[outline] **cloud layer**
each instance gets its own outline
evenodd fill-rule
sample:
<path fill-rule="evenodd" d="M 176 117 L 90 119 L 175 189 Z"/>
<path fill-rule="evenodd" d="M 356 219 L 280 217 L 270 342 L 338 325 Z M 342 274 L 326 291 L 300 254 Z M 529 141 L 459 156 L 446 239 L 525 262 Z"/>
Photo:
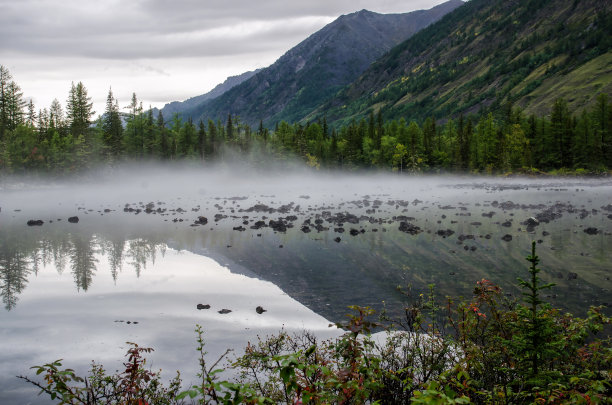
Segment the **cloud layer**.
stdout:
<path fill-rule="evenodd" d="M 289 49 L 340 15 L 366 8 L 378 12 L 404 12 L 431 7 L 442 0 L 312 0 L 307 2 L 267 0 L 132 0 L 128 1 L 112 0 L 0 0 L 0 63 L 8 67 L 26 95 L 33 98 L 40 108 L 47 106 L 55 96 L 62 101 L 72 81 L 83 81 L 97 105 L 103 105 L 109 86 L 121 98 L 129 99 L 131 92 L 136 92 L 145 104 L 161 105 L 172 100 L 180 100 L 203 93 L 229 76 L 269 65 Z"/>

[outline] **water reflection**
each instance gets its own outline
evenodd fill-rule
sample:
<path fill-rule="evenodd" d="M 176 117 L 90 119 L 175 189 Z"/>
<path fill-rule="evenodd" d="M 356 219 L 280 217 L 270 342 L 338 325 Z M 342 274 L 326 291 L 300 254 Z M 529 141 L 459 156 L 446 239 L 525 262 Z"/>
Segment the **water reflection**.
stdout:
<path fill-rule="evenodd" d="M 158 253 L 164 254 L 166 247 L 164 241 L 142 238 L 127 240 L 125 235 L 104 235 L 87 232 L 45 232 L 37 234 L 29 234 L 21 229 L 14 229 L 0 234 L 0 293 L 5 309 L 9 311 L 15 308 L 19 299 L 19 295 L 23 293 L 31 279 L 37 276 L 41 266 L 53 265 L 59 275 L 67 271 L 72 275 L 77 291 L 88 291 L 94 281 L 99 261 L 97 256 L 101 255 L 107 258 L 112 278 L 116 282 L 125 265 L 138 276 L 146 269 L 148 263 L 154 264 Z"/>
<path fill-rule="evenodd" d="M 107 264 L 113 283 L 120 284 L 126 271 L 140 277 L 167 247 L 184 249 L 213 257 L 237 271 L 270 281 L 314 311 L 333 321 L 343 320 L 348 305 L 368 305 L 380 310 L 384 300 L 389 308 L 398 307 L 404 298 L 395 287 L 411 285 L 415 291 L 426 291 L 428 284 L 435 284 L 440 296 L 469 296 L 476 281 L 486 277 L 501 285 L 508 294 L 520 297 L 515 280 L 526 271 L 526 257 L 532 240 L 539 240 L 538 254 L 542 259 L 542 279 L 558 284 L 548 300 L 554 305 L 582 316 L 588 306 L 611 302 L 612 248 L 612 205 L 612 186 L 605 182 L 585 182 L 563 188 L 529 182 L 506 186 L 473 184 L 423 185 L 422 181 L 405 181 L 371 186 L 367 195 L 357 193 L 359 188 L 334 182 L 318 183 L 309 189 L 303 186 L 280 197 L 264 189 L 256 193 L 238 190 L 205 195 L 188 189 L 174 199 L 153 195 L 126 197 L 119 202 L 106 200 L 100 195 L 88 202 L 75 204 L 82 221 L 77 224 L 68 224 L 66 218 L 75 212 L 59 195 L 56 205 L 13 211 L 24 204 L 22 200 L 0 214 L 0 290 L 6 310 L 13 310 L 43 265 L 52 264 L 58 274 L 70 274 L 77 292 L 88 293 L 95 285 L 102 259 Z M 525 219 L 552 209 L 555 218 L 529 231 L 524 224 Z M 399 230 L 402 220 L 417 226 L 423 231 L 414 235 Z M 34 215 L 46 219 L 42 227 L 26 227 L 25 222 Z M 272 219 L 293 226 L 280 232 L 267 225 Z M 210 219 L 205 226 L 191 226 L 201 214 Z M 344 217 L 344 232 L 338 231 L 340 224 L 328 222 L 339 215 Z M 153 203 L 164 210 L 137 211 Z M 585 232 L 590 226 L 598 229 L 594 235 Z"/>
<path fill-rule="evenodd" d="M 0 248 L 0 293 L 2 296 L 2 301 L 6 310 L 10 310 L 15 307 L 19 295 L 25 288 L 27 284 L 29 275 L 33 270 L 37 270 L 38 257 L 33 261 L 28 259 L 25 253 L 11 248 L 8 245 L 3 243 Z M 34 265 L 30 266 L 33 262 Z"/>

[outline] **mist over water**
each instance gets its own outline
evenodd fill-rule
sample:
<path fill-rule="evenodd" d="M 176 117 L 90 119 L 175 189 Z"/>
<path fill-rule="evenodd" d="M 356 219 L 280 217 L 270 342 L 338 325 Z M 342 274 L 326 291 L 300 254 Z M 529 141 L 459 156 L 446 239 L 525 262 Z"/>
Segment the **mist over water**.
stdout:
<path fill-rule="evenodd" d="M 319 172 L 305 169 L 261 170 L 230 162 L 214 167 L 134 166 L 90 173 L 81 179 L 40 181 L 12 178 L 0 183 L 0 290 L 4 307 L 2 317 L 5 346 L 23 341 L 23 352 L 42 343 L 21 338 L 39 325 L 46 331 L 54 331 L 52 323 L 68 328 L 69 342 L 95 341 L 118 359 L 125 349 L 120 343 L 129 340 L 151 345 L 159 351 L 155 366 L 170 371 L 178 365 L 169 358 L 186 359 L 191 352 L 173 353 L 172 335 L 180 335 L 184 345 L 194 344 L 192 328 L 202 322 L 216 351 L 222 349 L 224 334 L 234 334 L 236 347 L 249 333 L 270 332 L 285 325 L 326 329 L 328 321 L 343 321 L 348 305 L 367 305 L 399 315 L 405 298 L 396 286 L 410 286 L 417 295 L 433 283 L 439 296 L 469 297 L 476 281 L 486 278 L 500 285 L 508 296 L 520 298 L 515 278 L 527 275 L 527 256 L 532 240 L 537 240 L 543 280 L 557 284 L 545 299 L 553 305 L 583 316 L 590 305 L 612 303 L 612 183 L 611 179 L 535 178 L 490 178 L 404 175 L 396 174 Z M 28 366 L 54 360 L 52 352 L 62 358 L 60 338 L 50 340 L 54 346 L 22 358 Z M 65 319 L 77 319 L 84 326 L 92 322 L 111 332 L 95 340 L 88 331 Z M 197 303 L 211 304 L 216 309 L 233 307 L 230 316 L 196 310 Z M 261 316 L 254 316 L 253 309 L 257 304 L 269 309 Z M 90 353 L 71 353 L 73 359 L 90 360 Z M 27 226 L 28 220 L 43 220 L 42 226 Z M 118 320 L 139 322 L 130 329 Z M 530 217 L 538 218 L 538 225 L 527 224 Z M 76 215 L 78 223 L 67 221 Z"/>

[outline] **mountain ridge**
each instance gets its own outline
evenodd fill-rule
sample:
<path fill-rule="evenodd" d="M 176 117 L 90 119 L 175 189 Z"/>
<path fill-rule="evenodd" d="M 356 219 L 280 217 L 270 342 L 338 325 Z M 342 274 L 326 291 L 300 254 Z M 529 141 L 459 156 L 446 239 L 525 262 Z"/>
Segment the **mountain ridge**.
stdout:
<path fill-rule="evenodd" d="M 297 121 L 326 99 L 356 78 L 376 59 L 399 42 L 440 18 L 447 13 L 463 4 L 462 0 L 451 0 L 428 10 L 422 10 L 401 14 L 380 14 L 365 10 L 341 16 L 288 51 L 273 64 L 217 98 L 184 113 L 196 119 L 224 119 L 229 114 L 240 116 L 243 122 L 255 125 L 261 120 L 269 126 L 280 120 Z"/>
<path fill-rule="evenodd" d="M 161 109 L 157 109 L 156 113 L 161 111 L 164 117 L 169 118 L 176 114 L 180 115 L 185 111 L 195 107 L 215 98 L 220 96 L 232 88 L 249 79 L 262 70 L 260 69 L 256 69 L 254 70 L 245 72 L 241 74 L 227 77 L 223 82 L 217 85 L 207 93 L 189 98 L 183 101 L 173 101 L 164 105 Z"/>
<path fill-rule="evenodd" d="M 612 16 L 610 3 L 587 0 L 570 2 L 559 0 L 494 1 L 486 0 L 472 0 L 395 47 L 375 62 L 357 79 L 332 98 L 318 107 L 302 121 L 307 121 L 327 116 L 331 121 L 338 120 L 342 124 L 354 119 L 359 120 L 371 112 L 381 111 L 385 117 L 422 120 L 429 116 L 444 118 L 490 109 L 499 109 L 502 104 L 509 102 L 520 106 L 530 113 L 544 114 L 548 111 L 554 98 L 566 97 L 571 107 L 576 109 L 591 106 L 598 92 L 612 92 Z M 560 83 L 571 84 L 564 87 Z"/>

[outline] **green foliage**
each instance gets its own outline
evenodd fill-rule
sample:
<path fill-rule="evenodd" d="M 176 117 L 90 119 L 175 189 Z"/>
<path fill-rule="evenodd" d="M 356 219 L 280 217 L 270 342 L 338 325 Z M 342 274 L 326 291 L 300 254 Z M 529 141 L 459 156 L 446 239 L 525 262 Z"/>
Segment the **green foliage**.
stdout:
<path fill-rule="evenodd" d="M 508 102 L 499 107 L 497 113 L 490 112 L 437 122 L 432 116 L 420 124 L 416 121 L 384 119 L 382 111 L 371 109 L 367 120 L 351 121 L 346 125 L 330 130 L 326 118 L 308 124 L 292 124 L 281 120 L 271 132 L 261 121 L 257 132 L 242 122 L 239 116 L 228 115 L 226 122 L 200 121 L 196 126 L 190 118 L 183 120 L 177 113 L 168 123 L 160 112 L 156 119 L 150 109 L 145 111 L 134 93 L 127 114 L 120 113 L 117 101 L 109 90 L 105 112 L 94 126 L 90 126 L 91 104 L 82 83 L 71 86 L 66 118 L 60 103 L 55 99 L 50 108 L 40 111 L 36 121 L 32 103 L 28 107 L 27 119 L 21 100 L 18 89 L 3 66 L 1 72 L 6 83 L 4 91 L 13 94 L 13 102 L 5 101 L 3 136 L 0 140 L 0 171 L 8 173 L 39 171 L 66 174 L 90 168 L 96 164 L 113 164 L 122 160 L 158 159 L 209 162 L 236 155 L 247 156 L 258 164 L 270 161 L 285 162 L 296 158 L 313 168 L 376 168 L 399 172 L 453 171 L 479 173 L 538 173 L 539 169 L 562 175 L 601 173 L 612 167 L 612 104 L 605 93 L 599 95 L 594 106 L 577 114 L 571 111 L 566 100 L 560 98 L 554 101 L 550 117 L 526 116 L 521 109 Z"/>
<path fill-rule="evenodd" d="M 108 375 L 102 366 L 93 363 L 89 375 L 84 378 L 75 374 L 74 370 L 68 368 L 62 369 L 61 359 L 41 366 L 31 367 L 36 371 L 36 375 L 43 375 L 43 382 L 35 381 L 26 376 L 18 377 L 40 388 L 40 392 L 49 395 L 50 399 L 60 404 L 132 404 L 136 405 L 147 404 L 177 404 L 176 398 L 179 392 L 181 380 L 179 375 L 169 382 L 167 388 L 161 381 L 159 372 L 153 372 L 145 369 L 146 360 L 143 356 L 144 353 L 150 353 L 153 349 L 140 347 L 136 344 L 127 342 L 131 346 L 127 353 L 128 360 L 124 363 L 125 371 L 116 374 Z"/>

